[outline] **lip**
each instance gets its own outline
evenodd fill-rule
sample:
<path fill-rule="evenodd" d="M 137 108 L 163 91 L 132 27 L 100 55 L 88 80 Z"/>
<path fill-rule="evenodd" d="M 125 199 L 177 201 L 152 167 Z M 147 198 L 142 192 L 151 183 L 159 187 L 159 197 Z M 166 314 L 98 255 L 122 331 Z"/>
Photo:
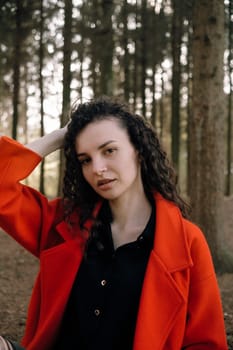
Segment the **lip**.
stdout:
<path fill-rule="evenodd" d="M 116 180 L 114 179 L 102 179 L 98 181 L 97 184 L 98 188 L 103 189 L 108 189 L 112 186 L 110 185 Z"/>

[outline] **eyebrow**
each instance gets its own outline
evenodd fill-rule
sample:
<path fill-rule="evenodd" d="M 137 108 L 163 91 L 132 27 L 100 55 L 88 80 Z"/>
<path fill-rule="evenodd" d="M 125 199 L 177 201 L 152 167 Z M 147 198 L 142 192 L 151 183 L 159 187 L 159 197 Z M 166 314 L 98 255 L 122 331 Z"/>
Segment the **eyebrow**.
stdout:
<path fill-rule="evenodd" d="M 99 146 L 98 145 L 98 150 L 102 149 L 103 148 L 109 144 L 117 141 L 115 140 L 111 140 L 104 142 L 104 143 Z M 84 152 L 83 153 L 79 153 L 78 152 L 77 157 L 80 157 L 86 155 L 86 153 Z"/>

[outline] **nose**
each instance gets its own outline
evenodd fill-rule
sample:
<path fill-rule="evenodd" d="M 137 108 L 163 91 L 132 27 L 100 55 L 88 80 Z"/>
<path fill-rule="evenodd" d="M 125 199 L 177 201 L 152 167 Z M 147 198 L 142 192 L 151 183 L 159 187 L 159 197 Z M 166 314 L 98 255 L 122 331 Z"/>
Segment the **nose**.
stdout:
<path fill-rule="evenodd" d="M 105 162 L 104 160 L 100 158 L 95 158 L 97 159 L 93 159 L 92 162 L 93 169 L 93 173 L 99 176 L 103 175 L 103 173 L 107 171 L 107 167 Z"/>

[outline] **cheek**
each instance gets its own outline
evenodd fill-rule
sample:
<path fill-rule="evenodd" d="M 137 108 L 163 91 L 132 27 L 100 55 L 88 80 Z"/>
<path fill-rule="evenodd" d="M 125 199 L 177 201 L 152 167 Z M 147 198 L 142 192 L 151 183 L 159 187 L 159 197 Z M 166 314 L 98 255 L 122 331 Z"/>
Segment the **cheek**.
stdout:
<path fill-rule="evenodd" d="M 85 166 L 82 170 L 82 172 L 84 179 L 88 182 L 89 182 L 90 176 L 87 166 L 86 168 Z"/>
<path fill-rule="evenodd" d="M 91 169 L 90 169 L 87 167 L 85 167 L 82 171 L 83 176 L 86 182 L 93 188 L 95 187 L 95 182 L 94 182 L 92 173 Z"/>
<path fill-rule="evenodd" d="M 123 163 L 125 162 L 120 163 L 122 164 L 121 169 L 125 177 L 126 178 L 130 180 L 137 176 L 140 171 L 140 163 L 137 161 L 139 160 L 134 157 L 132 157 L 131 161 L 127 162 Z"/>
<path fill-rule="evenodd" d="M 137 172 L 139 169 L 141 165 L 140 163 L 139 156 L 137 154 L 133 153 L 131 157 L 131 169 L 135 169 L 133 170 Z"/>

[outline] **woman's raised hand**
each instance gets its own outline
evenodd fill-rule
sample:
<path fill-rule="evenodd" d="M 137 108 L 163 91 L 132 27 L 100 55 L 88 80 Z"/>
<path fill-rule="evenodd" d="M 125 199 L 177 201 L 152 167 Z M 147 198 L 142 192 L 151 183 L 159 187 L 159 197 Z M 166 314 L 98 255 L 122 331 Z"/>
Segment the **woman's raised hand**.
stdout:
<path fill-rule="evenodd" d="M 33 141 L 25 145 L 25 147 L 26 147 L 37 153 L 42 157 L 44 157 L 49 154 L 63 147 L 64 142 L 64 138 L 67 131 L 67 125 L 62 128 L 55 130 L 48 134 L 44 135 L 44 136 Z"/>

